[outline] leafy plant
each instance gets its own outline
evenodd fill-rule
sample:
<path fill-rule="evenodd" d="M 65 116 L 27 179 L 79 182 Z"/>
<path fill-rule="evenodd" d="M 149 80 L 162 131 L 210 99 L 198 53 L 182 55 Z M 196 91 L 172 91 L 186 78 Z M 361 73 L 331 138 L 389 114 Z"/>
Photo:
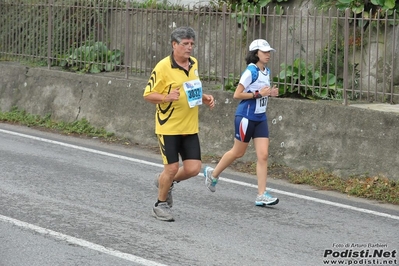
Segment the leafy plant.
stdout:
<path fill-rule="evenodd" d="M 337 85 L 337 77 L 331 73 L 322 74 L 310 64 L 306 65 L 305 61 L 299 58 L 296 58 L 292 65 L 281 64 L 281 71 L 278 76 L 273 78 L 274 83 L 279 85 L 279 94 L 282 96 L 297 94 L 304 98 L 315 99 L 335 99 L 342 98 L 342 90 L 338 90 Z"/>
<path fill-rule="evenodd" d="M 393 14 L 395 7 L 395 0 L 373 0 L 369 1 L 355 0 L 338 0 L 336 4 L 336 7 L 340 9 L 344 9 L 349 8 L 353 13 L 357 14 L 361 13 L 365 10 L 371 10 L 374 14 L 379 10 L 383 12 L 383 14 L 387 14 L 388 16 Z"/>
<path fill-rule="evenodd" d="M 329 5 L 335 5 L 338 9 L 343 10 L 349 9 L 353 13 L 354 17 L 362 16 L 366 21 L 358 22 L 363 24 L 358 26 L 365 28 L 368 24 L 367 20 L 374 19 L 378 19 L 389 18 L 388 23 L 391 25 L 396 25 L 399 23 L 399 19 L 393 20 L 394 14 L 396 11 L 396 18 L 399 14 L 399 2 L 394 0 L 372 0 L 368 1 L 358 0 L 339 0 L 335 1 L 329 1 Z"/>
<path fill-rule="evenodd" d="M 225 88 L 226 91 L 235 91 L 236 88 L 238 84 L 240 78 L 239 74 L 238 77 L 231 73 L 226 81 Z"/>
<path fill-rule="evenodd" d="M 1 11 L 0 22 L 1 27 L 0 34 L 0 40 L 7 40 L 6 44 L 2 49 L 7 55 L 26 55 L 24 60 L 37 61 L 41 61 L 47 59 L 49 46 L 53 55 L 62 54 L 73 44 L 81 44 L 88 40 L 92 40 L 92 34 L 101 30 L 105 37 L 108 29 L 104 26 L 107 22 L 110 9 L 122 8 L 126 6 L 126 2 L 122 0 L 92 1 L 80 0 L 71 1 L 72 7 L 64 0 L 54 0 L 51 4 L 46 1 L 32 0 L 34 1 L 1 1 L 0 7 Z M 51 65 L 56 62 L 50 62 Z"/>
<path fill-rule="evenodd" d="M 284 2 L 289 0 L 249 0 L 235 1 L 231 1 L 232 5 L 232 10 L 237 12 L 232 14 L 232 18 L 234 18 L 238 21 L 236 22 L 243 27 L 244 31 L 247 31 L 248 27 L 253 19 L 254 17 L 256 22 L 265 23 L 265 16 L 259 16 L 263 13 L 263 9 L 269 4 L 275 2 L 279 3 L 284 1 Z M 276 4 L 275 8 L 275 12 L 279 15 L 283 13 L 283 9 L 280 5 Z"/>
<path fill-rule="evenodd" d="M 184 5 L 176 4 L 172 4 L 165 0 L 157 1 L 159 0 L 145 0 L 143 1 L 135 1 L 131 2 L 131 5 L 135 8 L 155 9 L 160 10 L 184 10 L 186 9 Z"/>
<path fill-rule="evenodd" d="M 62 57 L 59 65 L 65 68 L 80 72 L 99 73 L 105 71 L 109 72 L 115 70 L 115 68 L 122 64 L 123 53 L 117 49 L 109 50 L 106 45 L 102 42 L 96 42 L 92 44 L 88 43 L 75 49 L 72 49 L 70 53 Z"/>

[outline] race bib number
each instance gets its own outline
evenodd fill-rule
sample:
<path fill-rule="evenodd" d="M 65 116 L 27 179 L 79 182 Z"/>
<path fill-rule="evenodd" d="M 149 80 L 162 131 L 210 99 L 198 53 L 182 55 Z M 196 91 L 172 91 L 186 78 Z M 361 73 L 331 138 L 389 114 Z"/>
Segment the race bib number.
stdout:
<path fill-rule="evenodd" d="M 256 101 L 255 114 L 265 113 L 266 111 L 268 99 L 268 97 L 264 97 L 256 99 Z"/>
<path fill-rule="evenodd" d="M 192 108 L 198 105 L 201 105 L 202 103 L 202 84 L 200 80 L 198 79 L 196 80 L 194 80 L 183 83 L 183 86 L 187 96 L 187 100 L 190 108 Z"/>

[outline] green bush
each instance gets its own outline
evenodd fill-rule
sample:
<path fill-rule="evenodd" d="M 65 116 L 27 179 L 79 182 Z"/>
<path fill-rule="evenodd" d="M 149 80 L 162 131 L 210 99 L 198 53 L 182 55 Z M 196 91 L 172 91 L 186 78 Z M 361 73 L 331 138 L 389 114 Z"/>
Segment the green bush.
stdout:
<path fill-rule="evenodd" d="M 279 96 L 292 96 L 294 93 L 304 98 L 313 99 L 342 99 L 342 88 L 340 91 L 337 86 L 337 80 L 336 76 L 330 73 L 322 74 L 310 64 L 306 65 L 305 61 L 299 58 L 296 58 L 292 65 L 281 64 L 281 71 L 278 76 L 273 78 L 273 82 L 279 86 Z"/>
<path fill-rule="evenodd" d="M 70 53 L 63 56 L 61 58 L 59 65 L 67 69 L 85 73 L 99 73 L 105 71 L 112 71 L 122 64 L 123 52 L 117 49 L 109 50 L 106 45 L 102 42 L 95 42 L 91 44 L 89 43 L 75 49 L 71 49 Z"/>
<path fill-rule="evenodd" d="M 360 16 L 364 19 L 359 21 L 359 25 L 356 26 L 365 29 L 370 23 L 372 24 L 376 22 L 372 20 L 381 19 L 387 19 L 388 24 L 393 25 L 399 25 L 399 18 L 398 20 L 399 13 L 399 1 L 391 0 L 371 0 L 367 1 L 361 0 L 315 0 L 316 4 L 321 8 L 328 8 L 335 7 L 343 11 L 348 9 L 351 13 L 351 16 L 359 18 Z M 394 20 L 394 16 L 396 19 Z"/>

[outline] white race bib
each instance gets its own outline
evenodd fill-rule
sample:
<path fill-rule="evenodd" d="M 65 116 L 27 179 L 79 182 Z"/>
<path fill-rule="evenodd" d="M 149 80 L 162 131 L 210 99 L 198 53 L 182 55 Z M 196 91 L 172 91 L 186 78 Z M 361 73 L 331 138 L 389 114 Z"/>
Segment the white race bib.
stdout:
<path fill-rule="evenodd" d="M 192 108 L 198 105 L 201 105 L 202 103 L 202 84 L 200 80 L 198 79 L 196 80 L 194 80 L 183 83 L 183 85 L 185 92 L 187 96 L 187 100 L 190 108 Z"/>
<path fill-rule="evenodd" d="M 257 98 L 256 101 L 255 114 L 265 113 L 266 111 L 268 99 L 268 97 L 264 97 L 260 98 Z"/>

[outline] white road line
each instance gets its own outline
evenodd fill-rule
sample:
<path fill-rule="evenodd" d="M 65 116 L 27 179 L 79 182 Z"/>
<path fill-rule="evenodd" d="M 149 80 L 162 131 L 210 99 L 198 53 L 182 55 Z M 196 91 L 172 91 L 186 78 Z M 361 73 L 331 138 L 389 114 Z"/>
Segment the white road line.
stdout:
<path fill-rule="evenodd" d="M 339 203 L 307 196 L 289 192 L 271 188 L 266 189 L 269 191 L 273 191 L 273 193 L 276 193 L 293 197 L 320 203 L 341 208 L 357 211 L 364 213 L 372 214 L 377 216 L 389 218 L 397 220 L 399 220 L 399 216 L 384 213 L 356 207 Z M 222 180 L 227 182 L 236 184 L 244 186 L 257 188 L 257 185 L 249 184 L 244 182 L 227 179 L 223 178 L 219 178 Z"/>
<path fill-rule="evenodd" d="M 161 164 L 153 163 L 148 161 L 131 158 L 126 156 L 118 155 L 106 152 L 96 150 L 79 146 L 37 137 L 19 133 L 11 131 L 5 130 L 0 129 L 0 132 L 4 133 L 32 139 L 40 141 L 54 144 L 80 150 L 103 155 L 133 162 L 145 164 L 162 168 L 164 166 Z M 270 188 L 272 189 L 269 189 L 276 193 L 289 196 L 303 199 L 324 204 L 341 208 L 352 210 L 392 219 L 399 220 L 399 216 L 384 213 L 356 207 L 325 200 L 284 191 Z M 257 186 L 252 184 L 220 177 L 220 180 L 227 182 L 249 187 L 253 187 L 257 188 Z M 198 174 L 202 176 L 204 174 Z"/>
<path fill-rule="evenodd" d="M 83 247 L 116 257 L 132 262 L 140 264 L 144 266 L 167 266 L 164 264 L 162 264 L 129 254 L 125 253 L 99 245 L 77 238 L 70 236 L 54 231 L 44 228 L 11 218 L 6 216 L 0 215 L 0 221 L 7 222 L 25 229 L 29 229 L 42 235 L 47 235 L 59 240 Z"/>
<path fill-rule="evenodd" d="M 0 129 L 0 132 L 2 132 L 7 134 L 14 135 L 22 137 L 36 140 L 44 142 L 58 145 L 71 148 L 89 152 L 97 154 L 99 154 L 107 156 L 130 161 L 138 163 L 141 163 L 153 166 L 162 167 L 163 167 L 163 165 L 150 162 L 143 160 L 136 159 L 125 156 L 123 156 L 106 152 L 104 152 L 97 150 L 83 147 L 79 146 L 51 140 L 43 138 L 32 136 L 15 132 L 6 130 Z"/>

